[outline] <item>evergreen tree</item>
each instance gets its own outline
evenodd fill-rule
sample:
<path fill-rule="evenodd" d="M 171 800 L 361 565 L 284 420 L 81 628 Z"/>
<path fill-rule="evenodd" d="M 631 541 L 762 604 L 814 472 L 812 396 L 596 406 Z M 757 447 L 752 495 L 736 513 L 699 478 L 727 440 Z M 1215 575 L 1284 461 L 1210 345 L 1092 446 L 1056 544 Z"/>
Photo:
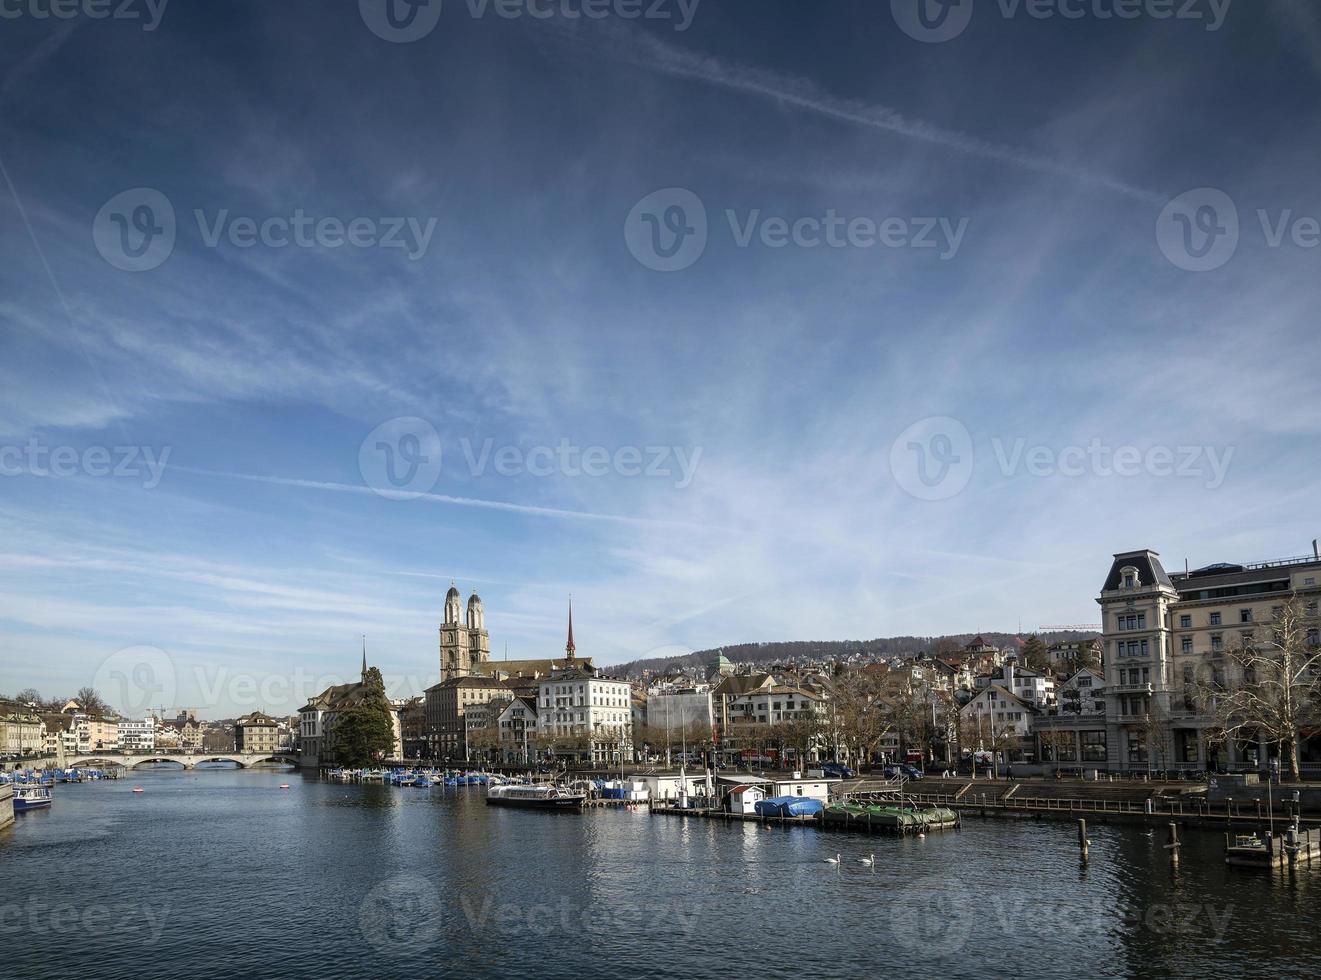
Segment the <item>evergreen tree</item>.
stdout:
<path fill-rule="evenodd" d="M 390 706 L 385 694 L 383 679 L 378 668 L 368 668 L 364 678 L 364 685 L 361 698 L 357 703 L 340 714 L 334 729 L 334 750 L 339 764 L 355 768 L 371 765 L 389 756 L 394 746 L 394 737 Z"/>
<path fill-rule="evenodd" d="M 1034 634 L 1028 637 L 1022 649 L 1022 663 L 1030 669 L 1048 673 L 1050 666 L 1048 649 L 1040 637 Z"/>

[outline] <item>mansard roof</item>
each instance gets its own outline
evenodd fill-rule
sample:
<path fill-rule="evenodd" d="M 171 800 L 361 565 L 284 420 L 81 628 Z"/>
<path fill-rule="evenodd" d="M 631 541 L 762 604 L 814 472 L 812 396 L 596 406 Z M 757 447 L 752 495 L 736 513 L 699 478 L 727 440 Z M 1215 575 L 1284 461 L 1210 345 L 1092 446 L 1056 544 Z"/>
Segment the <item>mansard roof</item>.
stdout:
<path fill-rule="evenodd" d="M 1103 592 L 1120 589 L 1122 582 L 1122 569 L 1129 567 L 1137 569 L 1140 587 L 1149 587 L 1154 584 L 1173 587 L 1173 583 L 1161 564 L 1158 553 L 1147 549 L 1115 554 L 1110 571 L 1102 588 Z"/>

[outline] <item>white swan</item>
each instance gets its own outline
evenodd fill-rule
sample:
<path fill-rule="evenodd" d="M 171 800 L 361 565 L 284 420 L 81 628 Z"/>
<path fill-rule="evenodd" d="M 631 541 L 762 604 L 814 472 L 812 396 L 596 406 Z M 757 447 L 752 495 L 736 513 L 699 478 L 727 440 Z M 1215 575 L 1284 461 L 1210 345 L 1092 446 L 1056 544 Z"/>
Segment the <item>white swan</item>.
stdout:
<path fill-rule="evenodd" d="M 874 853 L 864 858 L 860 859 L 859 863 L 865 866 L 872 866 L 874 863 Z"/>
<path fill-rule="evenodd" d="M 825 858 L 826 863 L 834 865 L 838 865 L 840 862 L 840 854 L 837 853 L 833 858 Z"/>

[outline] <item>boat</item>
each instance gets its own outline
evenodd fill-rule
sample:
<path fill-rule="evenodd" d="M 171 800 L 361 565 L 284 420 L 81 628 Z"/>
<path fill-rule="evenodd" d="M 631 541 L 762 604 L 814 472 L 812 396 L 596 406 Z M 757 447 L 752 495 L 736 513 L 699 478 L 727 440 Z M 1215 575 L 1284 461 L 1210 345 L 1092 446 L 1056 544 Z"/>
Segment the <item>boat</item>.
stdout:
<path fill-rule="evenodd" d="M 14 788 L 13 808 L 16 813 L 39 809 L 46 809 L 52 806 L 52 793 L 48 786 L 37 786 L 21 785 Z"/>
<path fill-rule="evenodd" d="M 500 785 L 489 787 L 485 800 L 488 805 L 557 810 L 577 810 L 582 808 L 586 799 L 585 794 L 571 792 L 561 787 L 550 785 Z"/>

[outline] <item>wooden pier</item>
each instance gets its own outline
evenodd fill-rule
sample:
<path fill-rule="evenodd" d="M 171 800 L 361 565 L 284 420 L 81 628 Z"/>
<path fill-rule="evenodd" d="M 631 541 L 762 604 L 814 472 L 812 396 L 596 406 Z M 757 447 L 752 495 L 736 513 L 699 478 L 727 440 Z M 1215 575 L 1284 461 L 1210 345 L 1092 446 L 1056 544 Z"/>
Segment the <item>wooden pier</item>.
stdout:
<path fill-rule="evenodd" d="M 1249 835 L 1225 835 L 1225 861 L 1229 865 L 1270 869 L 1280 869 L 1300 865 L 1321 867 L 1321 830 L 1302 830 L 1292 827 L 1282 833 L 1276 833 L 1269 830 Z"/>

